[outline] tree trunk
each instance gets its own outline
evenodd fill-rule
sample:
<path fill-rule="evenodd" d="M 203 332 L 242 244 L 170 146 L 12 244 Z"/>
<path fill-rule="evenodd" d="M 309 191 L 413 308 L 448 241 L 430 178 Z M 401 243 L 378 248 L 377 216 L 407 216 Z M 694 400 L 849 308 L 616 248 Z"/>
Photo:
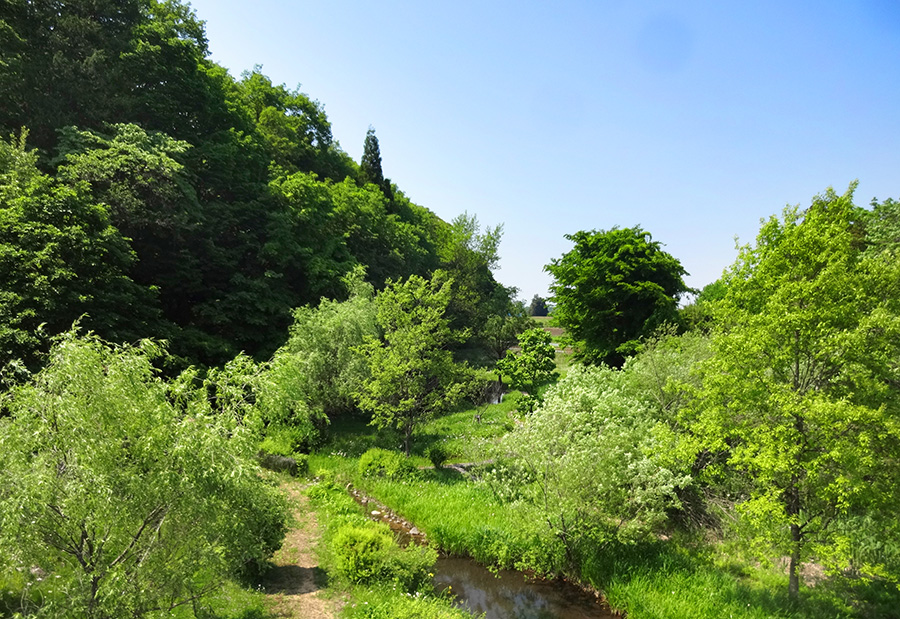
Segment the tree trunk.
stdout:
<path fill-rule="evenodd" d="M 797 601 L 799 597 L 799 574 L 800 552 L 802 538 L 800 528 L 797 524 L 791 524 L 792 549 L 789 567 L 789 585 L 788 594 L 791 601 Z"/>
<path fill-rule="evenodd" d="M 799 599 L 799 580 L 800 554 L 803 541 L 802 531 L 798 520 L 800 512 L 800 496 L 797 479 L 795 476 L 786 492 L 786 512 L 791 522 L 790 526 L 791 540 L 791 553 L 789 567 L 789 585 L 788 592 L 789 598 L 793 603 Z"/>

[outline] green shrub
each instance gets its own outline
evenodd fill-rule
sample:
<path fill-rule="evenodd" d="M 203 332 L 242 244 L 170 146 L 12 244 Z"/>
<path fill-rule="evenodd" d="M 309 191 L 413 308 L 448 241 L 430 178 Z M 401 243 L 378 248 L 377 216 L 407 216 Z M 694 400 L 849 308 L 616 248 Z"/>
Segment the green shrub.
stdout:
<path fill-rule="evenodd" d="M 425 547 L 411 546 L 405 549 L 398 546 L 394 541 L 392 534 L 381 525 L 359 526 L 352 524 L 344 524 L 336 533 L 331 543 L 334 554 L 337 571 L 351 582 L 358 584 L 392 583 L 404 591 L 411 593 L 430 588 L 432 570 L 437 558 L 436 550 Z"/>
<path fill-rule="evenodd" d="M 275 455 L 291 457 L 308 452 L 310 448 L 316 444 L 319 439 L 319 432 L 311 425 L 300 426 L 280 425 L 270 425 L 266 430 L 266 435 L 260 446 L 261 451 Z"/>
<path fill-rule="evenodd" d="M 426 456 L 432 463 L 436 469 L 440 469 L 447 460 L 449 455 L 445 447 L 441 444 L 435 444 L 426 449 Z"/>
<path fill-rule="evenodd" d="M 404 549 L 394 545 L 388 555 L 384 575 L 386 580 L 392 581 L 401 589 L 409 593 L 413 593 L 417 591 L 429 591 L 432 586 L 431 582 L 432 574 L 437 557 L 437 553 L 433 548 L 411 545 Z"/>
<path fill-rule="evenodd" d="M 389 532 L 376 528 L 345 525 L 336 533 L 332 542 L 332 546 L 335 557 L 337 571 L 350 581 L 358 584 L 374 582 L 382 578 L 384 570 L 393 541 Z"/>
<path fill-rule="evenodd" d="M 409 479 L 416 475 L 417 469 L 406 457 L 399 453 L 378 448 L 374 448 L 365 452 L 359 460 L 358 469 L 359 474 L 364 477 L 383 477 L 393 480 Z"/>

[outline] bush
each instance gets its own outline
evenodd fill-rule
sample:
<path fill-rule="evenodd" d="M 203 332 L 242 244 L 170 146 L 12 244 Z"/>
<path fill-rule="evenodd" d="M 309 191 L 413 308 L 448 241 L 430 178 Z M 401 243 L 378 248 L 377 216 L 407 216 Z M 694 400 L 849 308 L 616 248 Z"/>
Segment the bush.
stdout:
<path fill-rule="evenodd" d="M 408 593 L 423 590 L 430 586 L 431 573 L 438 554 L 431 548 L 412 546 L 404 549 L 397 546 L 390 531 L 381 526 L 359 526 L 348 524 L 341 527 L 335 535 L 332 542 L 337 571 L 344 577 L 357 584 L 393 583 Z"/>
<path fill-rule="evenodd" d="M 389 552 L 393 542 L 390 533 L 375 528 L 346 525 L 336 533 L 332 545 L 335 556 L 337 571 L 350 581 L 358 584 L 374 582 L 382 576 Z"/>
<path fill-rule="evenodd" d="M 267 428 L 265 437 L 260 446 L 260 450 L 270 454 L 288 457 L 292 457 L 306 452 L 318 438 L 311 435 L 315 432 L 310 428 L 300 428 L 292 426 L 272 425 Z"/>
<path fill-rule="evenodd" d="M 440 469 L 447 460 L 449 455 L 445 447 L 440 444 L 436 444 L 429 447 L 426 451 L 426 456 L 432 463 L 436 469 Z"/>
<path fill-rule="evenodd" d="M 377 448 L 372 448 L 364 453 L 359 460 L 358 469 L 359 474 L 364 477 L 384 477 L 391 480 L 399 480 L 413 478 L 417 473 L 417 469 L 406 457 L 399 453 Z"/>

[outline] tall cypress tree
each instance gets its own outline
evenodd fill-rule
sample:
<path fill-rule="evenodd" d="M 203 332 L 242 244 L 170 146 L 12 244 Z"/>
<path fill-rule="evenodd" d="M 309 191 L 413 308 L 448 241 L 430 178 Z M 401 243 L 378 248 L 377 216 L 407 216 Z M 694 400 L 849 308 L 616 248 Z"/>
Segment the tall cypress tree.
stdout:
<path fill-rule="evenodd" d="M 393 194 L 392 185 L 390 179 L 385 178 L 383 174 L 380 151 L 378 140 L 375 134 L 375 130 L 371 125 L 367 132 L 364 144 L 364 150 L 360 166 L 360 176 L 363 183 L 370 183 L 374 184 L 380 188 L 383 194 L 389 201 L 388 210 L 393 213 Z"/>

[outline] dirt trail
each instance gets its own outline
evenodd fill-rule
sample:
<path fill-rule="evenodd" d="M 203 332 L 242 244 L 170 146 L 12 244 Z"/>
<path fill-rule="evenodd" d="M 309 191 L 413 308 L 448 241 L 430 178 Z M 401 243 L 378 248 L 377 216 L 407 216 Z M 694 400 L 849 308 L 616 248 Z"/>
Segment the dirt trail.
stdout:
<path fill-rule="evenodd" d="M 318 592 L 325 586 L 325 573 L 317 565 L 313 550 L 319 539 L 318 527 L 314 514 L 310 509 L 307 497 L 300 492 L 301 486 L 296 482 L 286 482 L 280 487 L 292 503 L 294 521 L 284 540 L 282 547 L 273 555 L 272 563 L 276 566 L 267 573 L 263 583 L 267 598 L 267 605 L 275 618 L 334 619 L 333 603 L 320 597 Z"/>

